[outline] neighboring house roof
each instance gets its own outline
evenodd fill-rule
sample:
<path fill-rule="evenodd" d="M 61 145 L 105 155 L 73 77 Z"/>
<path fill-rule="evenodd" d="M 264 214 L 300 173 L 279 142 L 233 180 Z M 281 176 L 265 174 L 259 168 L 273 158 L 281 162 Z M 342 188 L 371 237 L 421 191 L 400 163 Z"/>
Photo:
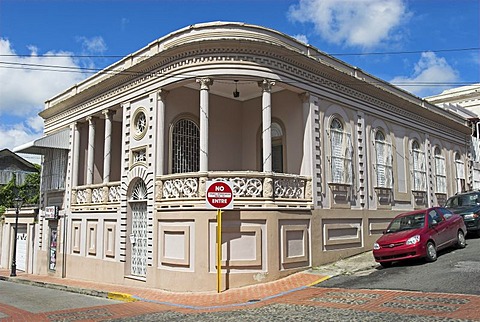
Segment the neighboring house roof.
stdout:
<path fill-rule="evenodd" d="M 464 86 L 446 90 L 440 94 L 432 96 L 427 97 L 424 99 L 433 104 L 458 112 L 463 115 L 462 108 L 475 115 L 466 118 L 480 117 L 480 83 Z"/>
<path fill-rule="evenodd" d="M 18 155 L 7 149 L 2 149 L 4 150 L 0 150 L 0 185 L 5 184 L 11 180 L 12 175 L 17 174 L 17 180 L 21 181 L 27 173 L 33 173 L 38 172 L 37 168 L 31 163 Z M 16 183 L 20 184 L 23 182 L 18 182 Z"/>

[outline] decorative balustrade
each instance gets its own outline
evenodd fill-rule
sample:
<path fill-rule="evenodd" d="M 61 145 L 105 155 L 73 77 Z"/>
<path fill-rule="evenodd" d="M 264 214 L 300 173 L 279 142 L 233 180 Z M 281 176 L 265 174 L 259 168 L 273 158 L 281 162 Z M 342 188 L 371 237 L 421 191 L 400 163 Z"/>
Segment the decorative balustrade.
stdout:
<path fill-rule="evenodd" d="M 161 208 L 188 207 L 205 207 L 205 200 L 206 182 L 210 180 L 213 181 L 228 181 L 232 183 L 235 202 L 235 207 L 289 207 L 312 208 L 312 196 L 311 179 L 303 176 L 286 174 L 251 172 L 226 172 L 192 173 L 169 175 L 158 177 L 156 183 L 156 188 L 157 194 L 155 198 Z"/>
<path fill-rule="evenodd" d="M 248 171 L 244 172 L 223 172 L 191 173 L 167 175 L 156 178 L 156 193 L 155 200 L 158 208 L 194 207 L 205 208 L 206 181 L 228 181 L 232 183 L 234 198 L 234 207 L 239 208 L 254 208 L 277 207 L 312 208 L 312 194 L 311 179 L 304 176 L 285 174 L 255 172 Z M 73 187 L 71 202 L 73 208 L 78 210 L 111 209 L 118 207 L 120 200 L 120 182 L 112 182 L 112 183 Z"/>
<path fill-rule="evenodd" d="M 73 207 L 90 208 L 106 207 L 108 208 L 120 202 L 120 182 L 112 182 L 105 184 L 98 184 L 74 187 L 72 190 L 72 200 L 71 202 Z"/>

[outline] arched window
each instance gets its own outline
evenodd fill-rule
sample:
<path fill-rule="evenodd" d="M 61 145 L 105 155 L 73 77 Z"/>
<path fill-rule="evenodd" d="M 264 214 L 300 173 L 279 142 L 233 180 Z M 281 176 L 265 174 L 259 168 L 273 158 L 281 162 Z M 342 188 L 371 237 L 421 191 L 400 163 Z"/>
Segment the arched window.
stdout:
<path fill-rule="evenodd" d="M 283 173 L 284 171 L 284 152 L 283 137 L 284 135 L 283 130 L 280 124 L 276 122 L 272 122 L 271 126 L 272 148 L 272 172 Z"/>
<path fill-rule="evenodd" d="M 446 175 L 445 158 L 441 153 L 441 149 L 437 146 L 434 151 L 435 169 L 435 174 L 436 186 L 435 184 L 436 193 L 446 194 L 447 192 L 446 181 Z"/>
<path fill-rule="evenodd" d="M 425 160 L 425 154 L 421 149 L 420 144 L 415 139 L 412 143 L 413 168 L 413 191 L 426 191 L 426 181 Z"/>
<path fill-rule="evenodd" d="M 456 174 L 457 192 L 462 192 L 466 191 L 465 182 L 465 166 L 463 161 L 459 153 L 455 153 L 455 162 Z"/>
<path fill-rule="evenodd" d="M 331 171 L 331 182 L 339 184 L 352 184 L 352 179 L 353 175 L 352 171 L 352 148 L 351 135 L 344 131 L 344 126 L 341 120 L 337 118 L 333 118 L 330 124 Z"/>
<path fill-rule="evenodd" d="M 172 148 L 171 152 L 172 166 L 172 173 L 176 173 L 197 172 L 199 169 L 199 146 L 200 142 L 199 135 L 199 129 L 195 122 L 189 119 L 184 118 L 179 120 L 173 125 L 172 132 Z"/>
<path fill-rule="evenodd" d="M 393 178 L 393 163 L 392 148 L 391 144 L 386 141 L 384 133 L 379 129 L 375 134 L 375 146 L 376 158 L 375 162 L 377 178 L 377 188 L 392 188 Z"/>
<path fill-rule="evenodd" d="M 271 124 L 271 151 L 272 167 L 272 171 L 278 173 L 283 173 L 285 161 L 284 157 L 285 151 L 284 145 L 285 139 L 285 135 L 283 127 L 279 121 L 274 120 Z M 259 145 L 259 161 L 260 167 L 263 171 L 263 147 L 261 129 L 260 127 L 258 131 Z"/>

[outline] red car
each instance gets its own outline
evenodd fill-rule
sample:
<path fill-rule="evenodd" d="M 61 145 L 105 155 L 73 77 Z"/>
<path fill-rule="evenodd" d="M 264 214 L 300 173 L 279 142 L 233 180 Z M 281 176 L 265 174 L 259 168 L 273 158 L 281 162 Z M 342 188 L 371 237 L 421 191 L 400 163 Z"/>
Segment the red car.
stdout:
<path fill-rule="evenodd" d="M 466 227 L 462 217 L 442 207 L 431 208 L 404 213 L 397 216 L 392 220 L 384 234 L 374 243 L 373 252 L 376 262 L 380 263 L 383 267 L 389 267 L 393 262 L 402 260 L 420 258 L 425 258 L 427 262 L 434 262 L 437 258 L 437 251 L 450 246 L 455 246 L 463 249 L 466 245 L 465 237 L 466 231 Z"/>

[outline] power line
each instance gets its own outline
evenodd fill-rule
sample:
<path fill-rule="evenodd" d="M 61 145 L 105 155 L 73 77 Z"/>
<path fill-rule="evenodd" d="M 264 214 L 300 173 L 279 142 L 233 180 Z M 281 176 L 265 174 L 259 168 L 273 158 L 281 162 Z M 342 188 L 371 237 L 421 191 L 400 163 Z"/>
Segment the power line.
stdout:
<path fill-rule="evenodd" d="M 107 70 L 99 68 L 93 68 L 74 66 L 64 66 L 58 65 L 40 64 L 26 63 L 6 62 L 0 61 L 0 67 L 0 68 L 21 69 L 33 70 L 44 71 L 72 72 L 87 73 L 93 73 L 91 74 L 100 73 L 104 73 L 119 74 L 119 73 L 131 75 L 142 75 L 143 73 L 129 71 L 119 70 Z M 10 65 L 8 66 L 1 66 L 2 65 Z"/>
<path fill-rule="evenodd" d="M 389 55 L 412 54 L 417 54 L 427 52 L 432 52 L 436 53 L 445 52 L 452 52 L 473 51 L 480 50 L 480 47 L 471 47 L 467 48 L 440 49 L 429 50 L 429 49 L 424 50 L 404 51 L 378 52 L 350 53 L 325 53 L 332 56 L 358 56 L 381 55 Z M 124 58 L 129 55 L 87 55 L 53 54 L 47 54 L 39 56 L 33 56 L 30 54 L 0 54 L 0 57 L 22 57 L 29 58 L 27 57 L 44 58 L 67 58 L 65 57 L 74 58 Z M 146 58 L 153 57 L 150 55 L 142 55 L 137 57 L 142 58 Z M 166 57 L 170 57 L 170 55 L 156 54 L 154 56 Z M 299 53 L 293 53 L 290 55 L 302 55 Z"/>
<path fill-rule="evenodd" d="M 40 64 L 24 63 L 6 62 L 0 61 L 0 68 L 22 70 L 24 70 L 58 72 L 66 72 L 88 74 L 108 74 L 117 75 L 142 76 L 151 73 L 151 71 L 145 72 L 140 72 L 121 70 L 109 70 L 96 68 L 78 67 L 56 65 Z M 438 86 L 440 87 L 445 86 L 460 86 L 476 84 L 478 81 L 447 82 L 438 82 L 402 81 L 400 82 L 390 82 L 392 85 L 408 87 L 412 86 L 429 86 L 433 87 Z M 169 76 L 173 78 L 184 79 L 194 77 L 197 75 L 181 74 Z M 370 81 L 365 84 L 380 84 L 384 81 Z M 358 83 L 345 83 L 345 85 L 358 85 Z M 297 82 L 287 82 L 286 83 L 294 84 Z M 158 73 L 158 77 L 162 74 Z"/>
<path fill-rule="evenodd" d="M 383 52 L 377 52 L 355 53 L 331 53 L 328 55 L 335 56 L 358 56 L 379 55 L 388 55 L 409 54 L 415 54 L 427 52 L 436 52 L 434 53 L 443 52 L 452 52 L 471 51 L 480 50 L 480 47 L 474 47 L 470 48 L 466 48 L 450 49 L 428 50 L 406 51 Z"/>

